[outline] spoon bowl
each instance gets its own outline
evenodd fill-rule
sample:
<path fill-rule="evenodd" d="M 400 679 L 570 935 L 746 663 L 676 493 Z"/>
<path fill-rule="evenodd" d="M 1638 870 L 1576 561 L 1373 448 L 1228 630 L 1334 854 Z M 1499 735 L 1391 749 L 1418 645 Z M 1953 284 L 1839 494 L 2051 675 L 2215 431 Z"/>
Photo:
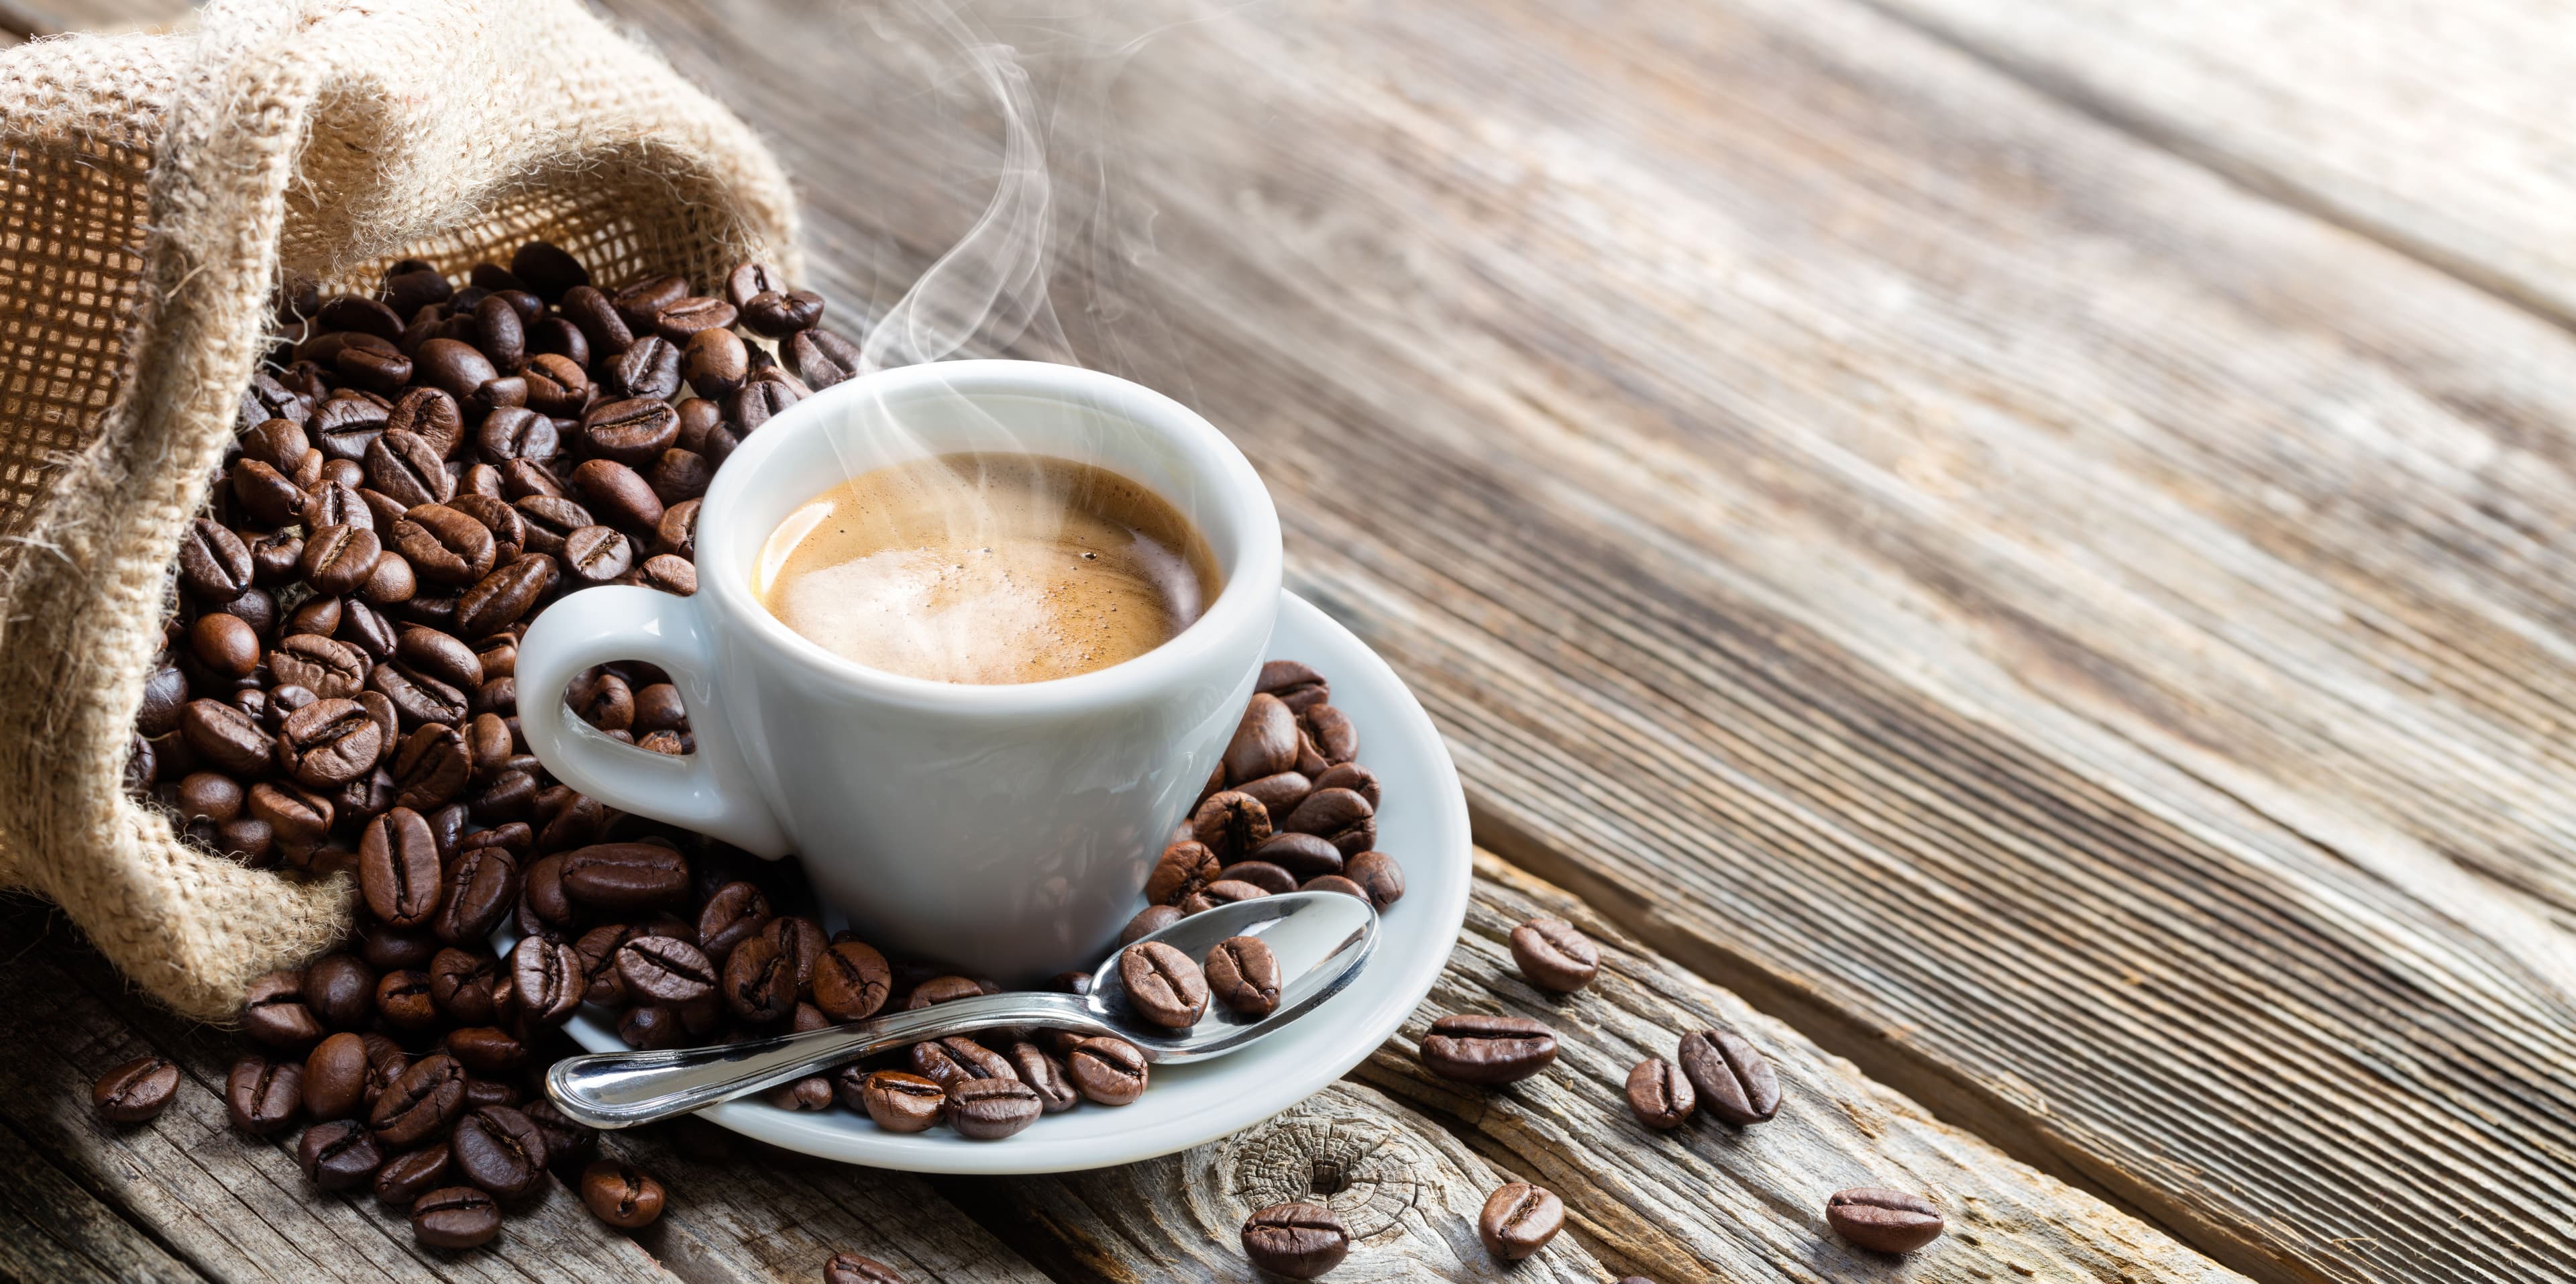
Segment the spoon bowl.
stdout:
<path fill-rule="evenodd" d="M 602 1130 L 629 1127 L 692 1112 L 894 1047 L 997 1027 L 1036 1027 L 1123 1039 L 1157 1065 L 1203 1060 L 1239 1051 L 1309 1013 L 1355 980 L 1375 949 L 1380 921 L 1368 902 L 1337 892 L 1295 892 L 1225 904 L 1183 919 L 1139 940 L 1166 943 L 1197 962 L 1223 939 L 1255 936 L 1270 947 L 1283 977 L 1279 1006 L 1267 1015 L 1247 1018 L 1213 1002 L 1195 1025 L 1178 1031 L 1154 1026 L 1135 1014 L 1122 987 L 1115 950 L 1094 969 L 1092 986 L 1085 996 L 1024 991 L 972 997 L 820 1030 L 712 1047 L 587 1055 L 557 1062 L 547 1074 L 548 1096 L 568 1117 Z"/>

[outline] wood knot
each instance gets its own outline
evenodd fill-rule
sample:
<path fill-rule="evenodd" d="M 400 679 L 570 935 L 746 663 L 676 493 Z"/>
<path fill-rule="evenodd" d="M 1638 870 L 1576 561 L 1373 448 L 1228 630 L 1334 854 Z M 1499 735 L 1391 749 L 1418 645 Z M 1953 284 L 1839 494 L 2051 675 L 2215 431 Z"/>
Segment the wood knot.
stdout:
<path fill-rule="evenodd" d="M 1211 1189 L 1222 1190 L 1241 1205 L 1241 1214 L 1284 1202 L 1322 1203 L 1339 1215 L 1357 1242 L 1390 1232 L 1400 1235 L 1403 1216 L 1425 1197 L 1424 1179 L 1446 1170 L 1442 1161 L 1382 1113 L 1368 1109 L 1332 1089 L 1261 1125 L 1220 1143 L 1210 1156 Z"/>

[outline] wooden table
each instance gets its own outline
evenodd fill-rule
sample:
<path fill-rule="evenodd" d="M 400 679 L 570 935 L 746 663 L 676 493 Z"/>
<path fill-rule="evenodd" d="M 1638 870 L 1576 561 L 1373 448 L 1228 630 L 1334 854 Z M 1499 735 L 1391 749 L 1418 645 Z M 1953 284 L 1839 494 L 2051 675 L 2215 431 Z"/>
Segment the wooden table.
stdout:
<path fill-rule="evenodd" d="M 1267 1126 L 1177 1157 L 1079 1178 L 969 1182 L 721 1157 L 689 1132 L 616 1142 L 673 1181 L 674 1213 L 633 1240 L 598 1227 L 559 1191 L 489 1254 L 428 1255 L 369 1201 L 314 1198 L 283 1150 L 232 1137 L 214 1100 L 227 1040 L 153 1015 L 32 909 L 9 922 L 6 953 L 33 976 L 0 1023 L 0 1272 L 47 1278 L 808 1278 L 831 1247 L 886 1257 L 915 1279 L 1246 1278 L 1230 1239 L 1245 1208 L 1322 1193 L 1369 1236 L 1337 1279 L 1490 1278 L 1470 1217 L 1504 1173 L 1557 1189 L 1575 1229 L 1516 1279 L 2526 1281 L 2576 1276 L 2576 642 L 2576 262 L 2567 17 L 2528 0 L 2112 4 L 2105 0 L 1716 0 L 1694 5 L 1304 1 L 1218 12 L 1120 6 L 987 20 L 1027 54 L 1055 165 L 1053 330 L 1001 336 L 1008 351 L 1074 357 L 1174 392 L 1236 435 L 1280 499 L 1292 581 L 1394 662 L 1451 737 L 1488 857 L 1467 939 L 1417 1021 L 1341 1086 Z M 837 308 L 882 310 L 972 223 L 1005 159 L 992 99 L 953 47 L 877 10 L 783 0 L 604 0 L 771 137 L 806 191 L 810 259 Z M 1792 1105 L 1763 1129 L 1645 1134 L 1616 1100 L 1625 1065 L 1711 1016 L 1744 1023 L 1776 1052 Z M 1460 1092 L 1413 1067 L 1422 1022 L 1468 1005 L 1544 1014 L 1568 1035 L 1561 1068 L 1509 1091 Z M 1954 1213 L 1952 1235 L 1905 1263 L 1853 1252 L 1821 1232 L 1823 1194 L 1864 1181 L 1925 1189 Z M 1519 983 L 1498 936 L 1543 909 L 1616 941 L 1602 985 L 1557 1001 Z M 75 1096 L 92 1074 L 148 1045 L 180 1054 L 196 1079 L 151 1129 L 105 1130 Z M 82 20 L 81 5 L 9 0 L 23 27 Z"/>

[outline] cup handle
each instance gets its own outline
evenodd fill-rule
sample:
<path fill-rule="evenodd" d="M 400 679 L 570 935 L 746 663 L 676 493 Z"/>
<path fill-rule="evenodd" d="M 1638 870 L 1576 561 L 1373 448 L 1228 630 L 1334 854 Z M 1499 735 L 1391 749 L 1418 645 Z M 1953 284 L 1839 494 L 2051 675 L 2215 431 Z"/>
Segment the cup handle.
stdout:
<path fill-rule="evenodd" d="M 641 587 L 611 585 L 583 590 L 533 621 L 519 646 L 516 667 L 520 728 L 529 747 L 551 772 L 573 788 L 614 808 L 703 832 L 768 859 L 786 855 L 791 846 L 769 809 L 761 802 L 712 680 L 716 667 L 700 600 Z M 623 744 L 569 713 L 563 693 L 574 675 L 595 664 L 641 659 L 665 669 L 681 693 L 694 741 L 694 753 L 677 757 Z"/>

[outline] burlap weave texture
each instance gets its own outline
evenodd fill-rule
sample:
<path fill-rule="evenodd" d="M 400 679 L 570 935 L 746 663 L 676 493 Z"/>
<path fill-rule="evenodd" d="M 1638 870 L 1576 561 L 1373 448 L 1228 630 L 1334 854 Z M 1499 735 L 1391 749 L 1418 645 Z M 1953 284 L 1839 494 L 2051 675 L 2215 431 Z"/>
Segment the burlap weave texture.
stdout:
<path fill-rule="evenodd" d="M 0 54 L 0 532 L 0 883 L 49 895 L 140 986 L 185 1015 L 229 1018 L 248 980 L 323 949 L 347 927 L 347 880 L 308 882 L 244 868 L 178 840 L 166 816 L 128 797 L 120 783 L 144 679 L 160 642 L 178 536 L 207 494 L 265 339 L 273 286 L 287 275 L 370 291 L 387 261 L 414 255 L 454 272 L 540 236 L 573 251 L 606 283 L 651 271 L 684 273 L 704 287 L 744 255 L 765 255 L 795 273 L 793 198 L 772 156 L 738 120 L 572 0 L 216 0 L 178 34 L 45 39 Z"/>

